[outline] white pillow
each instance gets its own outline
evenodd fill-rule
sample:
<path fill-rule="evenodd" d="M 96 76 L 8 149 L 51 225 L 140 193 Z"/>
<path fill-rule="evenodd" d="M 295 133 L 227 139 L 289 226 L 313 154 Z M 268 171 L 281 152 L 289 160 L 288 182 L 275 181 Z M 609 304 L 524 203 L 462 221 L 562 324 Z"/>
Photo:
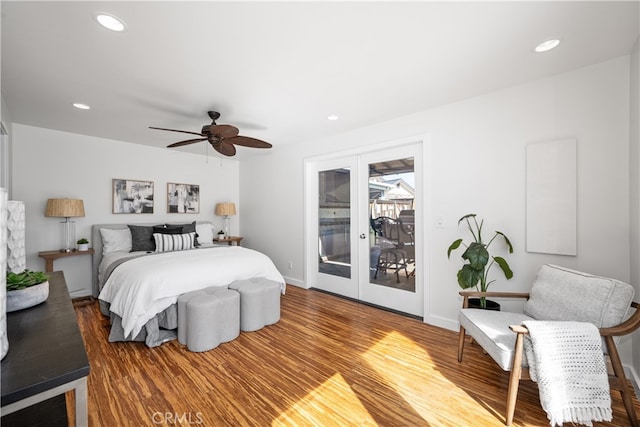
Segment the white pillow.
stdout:
<path fill-rule="evenodd" d="M 113 252 L 130 252 L 132 248 L 132 237 L 129 228 L 123 229 L 114 229 L 100 228 L 103 244 L 103 256 Z"/>
<path fill-rule="evenodd" d="M 199 244 L 203 245 L 207 245 L 212 244 L 213 240 L 213 228 L 211 223 L 201 223 L 203 224 L 196 223 L 196 232 L 198 236 L 198 240 Z"/>
<path fill-rule="evenodd" d="M 156 245 L 156 252 L 163 252 L 185 250 L 194 248 L 195 236 L 195 231 L 190 233 L 180 234 L 171 234 L 153 233 L 154 240 Z"/>

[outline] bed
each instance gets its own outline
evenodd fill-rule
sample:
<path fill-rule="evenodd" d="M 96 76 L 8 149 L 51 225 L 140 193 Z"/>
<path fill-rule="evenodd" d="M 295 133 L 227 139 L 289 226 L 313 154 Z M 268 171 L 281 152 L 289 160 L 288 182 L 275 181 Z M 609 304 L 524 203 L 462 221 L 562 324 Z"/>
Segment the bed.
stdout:
<path fill-rule="evenodd" d="M 97 224 L 92 226 L 92 238 L 94 250 L 92 267 L 93 279 L 93 295 L 98 298 L 102 313 L 110 318 L 111 325 L 109 341 L 142 341 L 152 348 L 177 337 L 177 298 L 183 293 L 210 287 L 226 287 L 234 281 L 261 277 L 281 283 L 281 293 L 285 293 L 285 281 L 270 259 L 260 252 L 239 246 L 213 245 L 213 228 L 211 223 L 206 221 L 172 224 Z"/>

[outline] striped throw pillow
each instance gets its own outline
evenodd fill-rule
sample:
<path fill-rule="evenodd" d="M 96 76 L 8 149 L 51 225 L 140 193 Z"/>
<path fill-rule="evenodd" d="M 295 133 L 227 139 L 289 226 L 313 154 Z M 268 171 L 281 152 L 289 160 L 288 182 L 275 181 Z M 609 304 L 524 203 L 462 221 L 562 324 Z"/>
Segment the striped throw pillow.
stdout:
<path fill-rule="evenodd" d="M 156 245 L 156 252 L 163 252 L 185 250 L 194 248 L 195 238 L 195 231 L 190 233 L 178 234 L 171 234 L 153 233 L 153 237 Z"/>

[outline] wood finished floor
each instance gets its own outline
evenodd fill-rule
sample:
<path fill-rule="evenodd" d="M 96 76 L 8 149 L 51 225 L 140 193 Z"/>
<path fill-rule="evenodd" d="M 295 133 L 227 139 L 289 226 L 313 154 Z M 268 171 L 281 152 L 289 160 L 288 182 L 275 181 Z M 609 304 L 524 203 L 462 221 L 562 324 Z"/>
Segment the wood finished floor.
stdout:
<path fill-rule="evenodd" d="M 91 365 L 89 380 L 89 426 L 160 426 L 164 425 L 241 426 L 503 426 L 508 375 L 475 345 L 467 345 L 464 361 L 460 364 L 456 360 L 457 333 L 427 325 L 420 321 L 319 292 L 289 286 L 282 300 L 282 321 L 255 332 L 243 333 L 235 340 L 203 353 L 192 353 L 175 341 L 153 348 L 137 343 L 107 343 L 108 321 L 100 313 L 97 303 L 77 307 L 76 311 Z M 513 426 L 549 426 L 546 415 L 540 407 L 537 386 L 529 381 L 521 385 Z M 613 423 L 593 423 L 597 426 L 628 426 L 628 420 L 618 393 L 612 393 L 614 416 Z"/>

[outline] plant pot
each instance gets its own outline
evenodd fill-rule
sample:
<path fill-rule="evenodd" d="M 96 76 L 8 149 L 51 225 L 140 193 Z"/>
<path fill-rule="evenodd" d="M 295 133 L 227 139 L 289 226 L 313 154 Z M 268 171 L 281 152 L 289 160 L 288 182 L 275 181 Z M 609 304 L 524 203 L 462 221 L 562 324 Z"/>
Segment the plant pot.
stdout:
<path fill-rule="evenodd" d="M 42 283 L 28 287 L 23 289 L 7 291 L 6 296 L 6 311 L 11 312 L 20 310 L 34 306 L 43 302 L 48 298 L 49 292 L 49 282 L 47 281 Z"/>
<path fill-rule="evenodd" d="M 77 250 L 80 251 L 87 251 L 89 249 L 89 245 L 88 243 L 86 244 L 77 244 Z"/>
<path fill-rule="evenodd" d="M 500 311 L 501 307 L 500 304 L 494 301 L 487 299 L 486 302 L 486 306 L 487 307 L 483 308 L 487 310 Z M 482 309 L 481 305 L 481 301 L 480 298 L 469 298 L 468 303 L 468 307 L 471 308 L 475 308 Z"/>

